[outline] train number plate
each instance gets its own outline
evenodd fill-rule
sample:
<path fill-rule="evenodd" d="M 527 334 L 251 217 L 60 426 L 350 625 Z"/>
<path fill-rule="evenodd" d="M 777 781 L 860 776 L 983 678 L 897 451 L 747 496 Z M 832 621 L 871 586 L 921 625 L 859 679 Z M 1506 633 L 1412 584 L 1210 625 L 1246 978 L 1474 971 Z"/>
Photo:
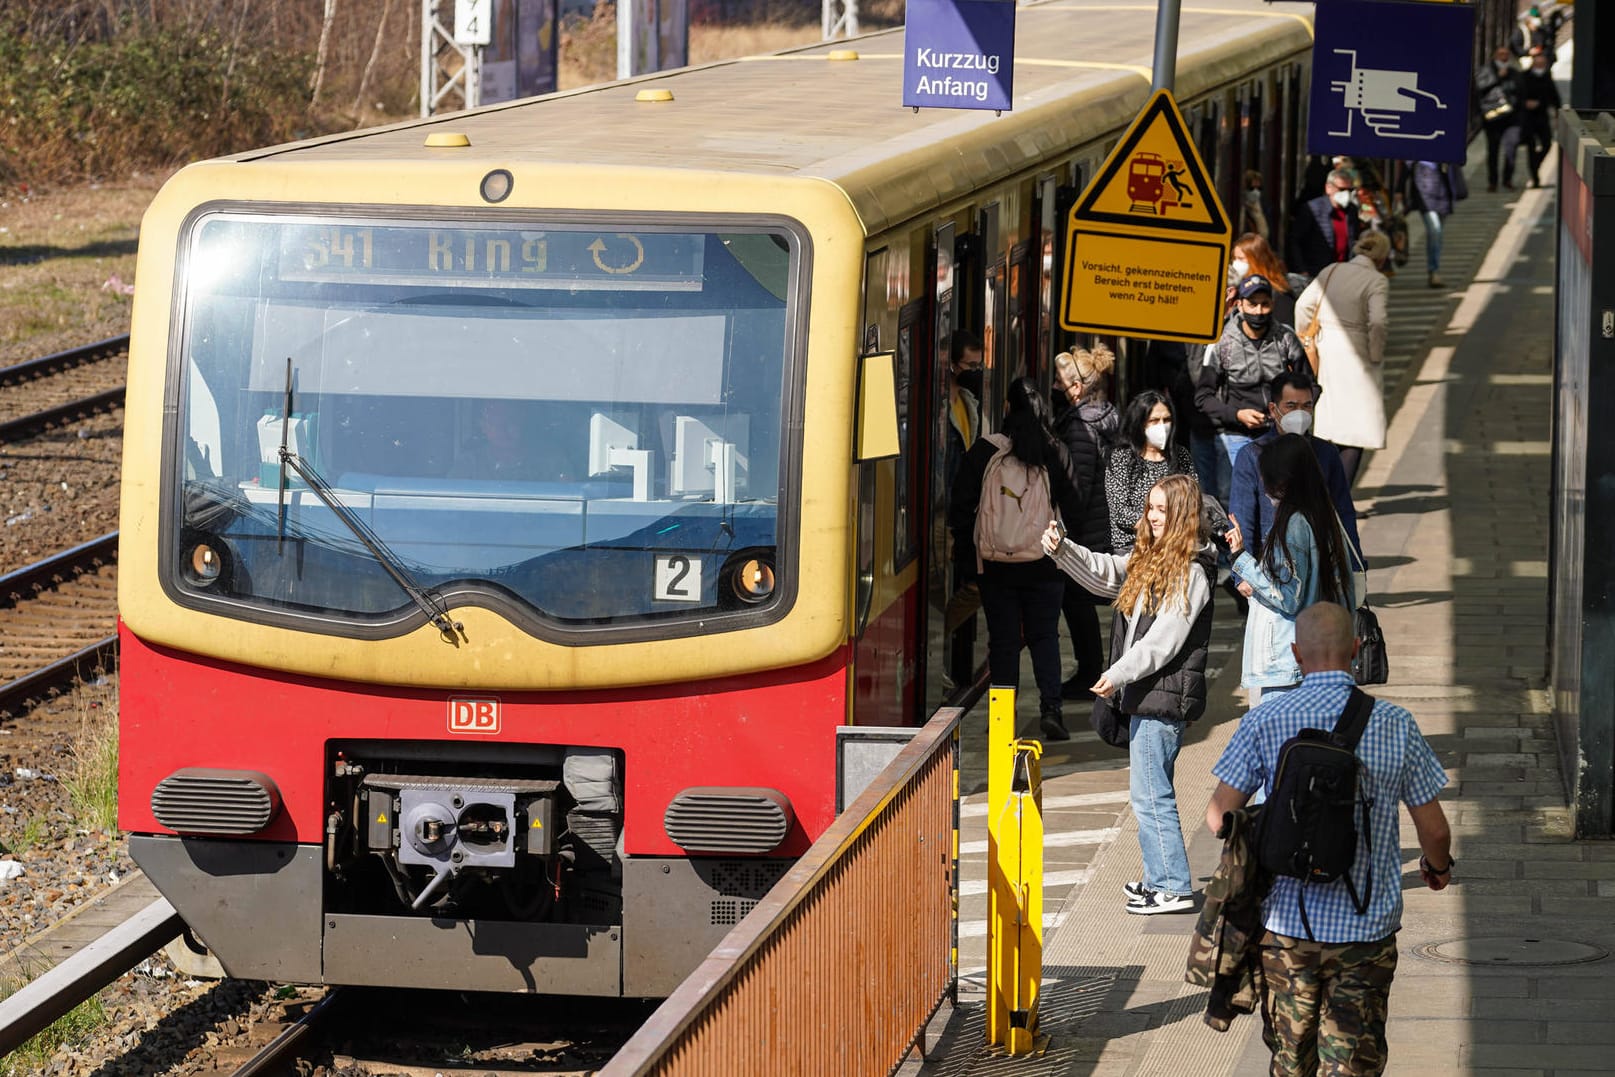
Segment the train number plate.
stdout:
<path fill-rule="evenodd" d="M 696 603 L 702 601 L 702 560 L 681 554 L 669 555 L 659 555 L 655 557 L 653 596 L 656 601 L 687 602 Z"/>

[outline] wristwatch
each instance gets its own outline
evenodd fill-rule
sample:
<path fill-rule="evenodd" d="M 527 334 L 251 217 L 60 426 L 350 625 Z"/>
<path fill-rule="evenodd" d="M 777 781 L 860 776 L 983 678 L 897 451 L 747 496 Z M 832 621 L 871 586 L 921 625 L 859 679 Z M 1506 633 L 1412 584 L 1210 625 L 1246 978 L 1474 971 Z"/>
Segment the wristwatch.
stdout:
<path fill-rule="evenodd" d="M 1456 860 L 1449 855 L 1449 862 L 1446 868 L 1438 871 L 1431 865 L 1426 856 L 1421 854 L 1420 863 L 1421 870 L 1435 876 L 1446 876 L 1451 874 L 1456 864 Z"/>

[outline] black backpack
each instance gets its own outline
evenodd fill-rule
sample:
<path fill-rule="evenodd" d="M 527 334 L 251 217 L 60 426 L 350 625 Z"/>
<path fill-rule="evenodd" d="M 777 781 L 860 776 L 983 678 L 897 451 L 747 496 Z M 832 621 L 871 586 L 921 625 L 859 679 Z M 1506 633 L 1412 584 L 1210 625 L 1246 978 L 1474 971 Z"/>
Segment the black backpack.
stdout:
<path fill-rule="evenodd" d="M 1374 698 L 1353 687 L 1335 730 L 1303 729 L 1280 746 L 1272 793 L 1260 811 L 1256 841 L 1257 860 L 1270 874 L 1302 880 L 1299 897 L 1301 919 L 1310 941 L 1314 938 L 1304 907 L 1304 890 L 1308 882 L 1330 883 L 1343 878 L 1359 916 L 1365 914 L 1372 891 L 1372 869 L 1360 899 L 1351 875 L 1359 842 L 1358 817 L 1361 813 L 1361 839 L 1366 846 L 1370 840 L 1369 817 L 1372 801 L 1359 793 L 1359 779 L 1363 769 L 1354 751 L 1372 712 Z"/>

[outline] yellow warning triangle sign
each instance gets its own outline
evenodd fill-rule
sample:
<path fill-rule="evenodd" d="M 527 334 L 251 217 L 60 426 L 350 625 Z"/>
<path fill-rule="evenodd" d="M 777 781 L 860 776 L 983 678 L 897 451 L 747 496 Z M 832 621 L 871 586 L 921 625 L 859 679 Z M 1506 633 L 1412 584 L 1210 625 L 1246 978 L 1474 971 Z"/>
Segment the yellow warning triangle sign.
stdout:
<path fill-rule="evenodd" d="M 1229 238 L 1230 226 L 1205 167 L 1187 131 L 1186 124 L 1169 90 L 1161 89 L 1152 96 L 1071 211 L 1070 223 L 1120 225 L 1170 232 Z"/>

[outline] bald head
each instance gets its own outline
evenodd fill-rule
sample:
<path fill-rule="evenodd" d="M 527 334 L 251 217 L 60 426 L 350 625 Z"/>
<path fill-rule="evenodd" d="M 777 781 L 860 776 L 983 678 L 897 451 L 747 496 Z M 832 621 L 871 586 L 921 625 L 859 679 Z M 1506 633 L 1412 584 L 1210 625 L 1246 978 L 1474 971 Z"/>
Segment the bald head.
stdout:
<path fill-rule="evenodd" d="M 1357 642 L 1354 637 L 1354 621 L 1351 612 L 1335 602 L 1319 602 L 1303 610 L 1297 618 L 1294 647 L 1295 655 L 1305 674 L 1331 670 L 1349 670 L 1356 650 Z"/>

